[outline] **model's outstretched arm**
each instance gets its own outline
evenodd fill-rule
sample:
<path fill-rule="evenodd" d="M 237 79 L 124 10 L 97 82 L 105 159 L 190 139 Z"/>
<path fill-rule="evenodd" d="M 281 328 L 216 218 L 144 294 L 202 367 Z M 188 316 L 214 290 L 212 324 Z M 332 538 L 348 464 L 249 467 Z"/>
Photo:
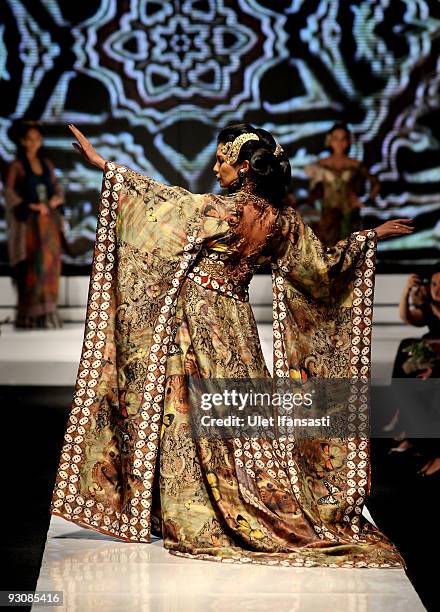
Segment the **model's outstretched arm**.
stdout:
<path fill-rule="evenodd" d="M 414 228 L 409 225 L 412 219 L 402 218 L 388 221 L 371 230 L 366 230 L 352 234 L 332 247 L 326 247 L 316 236 L 311 228 L 305 224 L 298 214 L 292 209 L 284 214 L 285 224 L 282 228 L 282 232 L 288 239 L 282 243 L 283 252 L 278 262 L 279 267 L 285 272 L 296 286 L 302 286 L 316 297 L 326 299 L 332 296 L 336 286 L 342 291 L 344 287 L 348 287 L 356 268 L 364 257 L 372 241 L 411 234 Z"/>
<path fill-rule="evenodd" d="M 74 148 L 82 155 L 87 162 L 98 167 L 102 170 L 104 170 L 106 160 L 98 154 L 92 145 L 82 132 L 72 124 L 67 124 L 70 130 L 78 142 L 72 143 Z"/>

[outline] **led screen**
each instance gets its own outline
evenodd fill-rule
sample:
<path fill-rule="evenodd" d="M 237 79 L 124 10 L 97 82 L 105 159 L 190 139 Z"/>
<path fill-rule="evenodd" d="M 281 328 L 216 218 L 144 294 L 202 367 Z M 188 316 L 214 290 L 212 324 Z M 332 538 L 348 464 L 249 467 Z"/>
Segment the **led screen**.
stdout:
<path fill-rule="evenodd" d="M 147 0 L 94 0 L 70 2 L 51 0 L 2 0 L 0 15 L 0 157 L 2 176 L 16 152 L 10 133 L 13 122 L 22 117 L 39 120 L 44 130 L 46 151 L 55 164 L 66 198 L 65 214 L 73 253 L 64 256 L 67 267 L 74 270 L 90 263 L 96 220 L 96 206 L 101 177 L 73 151 L 66 124 L 73 121 L 87 134 L 101 154 L 162 181 L 183 186 L 195 192 L 219 191 L 211 170 L 214 157 L 216 131 L 231 122 L 247 121 L 270 130 L 289 155 L 293 171 L 292 194 L 300 201 L 306 197 L 308 183 L 304 167 L 324 154 L 324 135 L 334 122 L 344 120 L 351 126 L 354 139 L 350 155 L 364 161 L 381 180 L 381 191 L 374 206 L 367 205 L 363 212 L 368 227 L 395 216 L 416 218 L 416 234 L 380 243 L 380 263 L 408 267 L 417 263 L 436 261 L 440 242 L 440 102 L 439 89 L 440 3 L 435 0 L 289 0 L 191 0 L 154 2 Z M 1 260 L 6 261 L 6 225 L 3 213 L 0 220 Z M 314 214 L 308 207 L 301 207 L 306 218 Z"/>

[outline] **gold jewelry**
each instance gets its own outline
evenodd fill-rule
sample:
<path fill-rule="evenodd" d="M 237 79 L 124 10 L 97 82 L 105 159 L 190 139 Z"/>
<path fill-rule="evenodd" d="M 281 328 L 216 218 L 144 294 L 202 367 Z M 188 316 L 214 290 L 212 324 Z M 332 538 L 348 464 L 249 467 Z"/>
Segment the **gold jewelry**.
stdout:
<path fill-rule="evenodd" d="M 284 151 L 283 147 L 278 143 L 277 143 L 274 151 L 274 155 L 277 157 L 283 153 Z"/>
<path fill-rule="evenodd" d="M 243 133 L 234 139 L 234 141 L 225 143 L 222 147 L 221 150 L 226 162 L 230 165 L 233 165 L 237 160 L 239 156 L 242 145 L 248 141 L 253 140 L 259 140 L 258 135 L 253 133 Z"/>

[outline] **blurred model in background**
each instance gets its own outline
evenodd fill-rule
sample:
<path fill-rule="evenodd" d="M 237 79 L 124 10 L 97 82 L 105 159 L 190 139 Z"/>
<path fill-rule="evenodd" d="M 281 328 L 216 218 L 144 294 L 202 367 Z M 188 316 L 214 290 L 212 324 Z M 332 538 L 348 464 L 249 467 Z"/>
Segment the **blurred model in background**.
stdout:
<path fill-rule="evenodd" d="M 19 126 L 17 136 L 17 157 L 11 164 L 7 173 L 5 193 L 6 197 L 8 228 L 8 250 L 12 276 L 18 292 L 18 301 L 15 325 L 19 328 L 54 328 L 61 327 L 61 322 L 57 312 L 58 293 L 61 270 L 61 254 L 63 223 L 61 206 L 64 200 L 54 170 L 53 164 L 42 151 L 43 140 L 41 130 L 36 124 L 29 123 Z"/>
<path fill-rule="evenodd" d="M 314 230 L 321 241 L 328 246 L 332 246 L 352 233 L 362 229 L 362 223 L 360 209 L 363 205 L 360 196 L 365 193 L 365 182 L 370 183 L 369 199 L 374 201 L 380 189 L 380 184 L 378 179 L 370 173 L 367 167 L 359 161 L 348 156 L 351 144 L 351 132 L 345 124 L 339 123 L 333 126 L 327 134 L 325 144 L 330 151 L 330 155 L 306 167 L 305 171 L 310 178 L 309 191 L 309 201 L 313 203 L 319 200 L 321 204 L 321 218 Z"/>

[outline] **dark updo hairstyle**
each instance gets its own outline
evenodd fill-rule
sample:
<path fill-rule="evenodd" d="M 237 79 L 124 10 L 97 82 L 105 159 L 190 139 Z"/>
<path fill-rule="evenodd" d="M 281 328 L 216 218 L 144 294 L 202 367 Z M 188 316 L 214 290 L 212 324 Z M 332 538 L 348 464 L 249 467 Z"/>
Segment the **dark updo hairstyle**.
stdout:
<path fill-rule="evenodd" d="M 270 200 L 273 205 L 279 208 L 283 206 L 282 202 L 291 179 L 291 169 L 289 160 L 283 151 L 275 157 L 276 142 L 272 135 L 266 130 L 256 128 L 249 124 L 244 123 L 228 126 L 218 134 L 217 144 L 231 142 L 243 133 L 252 133 L 258 136 L 260 140 L 251 140 L 244 143 L 241 147 L 237 162 L 248 160 L 250 165 L 251 179 L 255 186 L 255 191 Z"/>
<path fill-rule="evenodd" d="M 351 145 L 352 134 L 347 124 L 342 122 L 338 122 L 333 125 L 327 133 L 325 139 L 325 145 L 328 150 L 332 151 L 330 144 L 330 139 L 333 132 L 337 130 L 343 130 L 349 138 L 350 142 L 344 151 L 346 155 L 349 153 Z"/>
<path fill-rule="evenodd" d="M 15 122 L 12 127 L 10 132 L 11 138 L 15 143 L 17 150 L 17 158 L 23 161 L 27 160 L 25 148 L 22 143 L 21 140 L 25 138 L 27 134 L 30 130 L 34 129 L 43 137 L 41 126 L 35 121 L 29 121 L 21 120 Z M 38 151 L 37 156 L 41 159 L 45 158 L 44 151 L 42 146 Z"/>

